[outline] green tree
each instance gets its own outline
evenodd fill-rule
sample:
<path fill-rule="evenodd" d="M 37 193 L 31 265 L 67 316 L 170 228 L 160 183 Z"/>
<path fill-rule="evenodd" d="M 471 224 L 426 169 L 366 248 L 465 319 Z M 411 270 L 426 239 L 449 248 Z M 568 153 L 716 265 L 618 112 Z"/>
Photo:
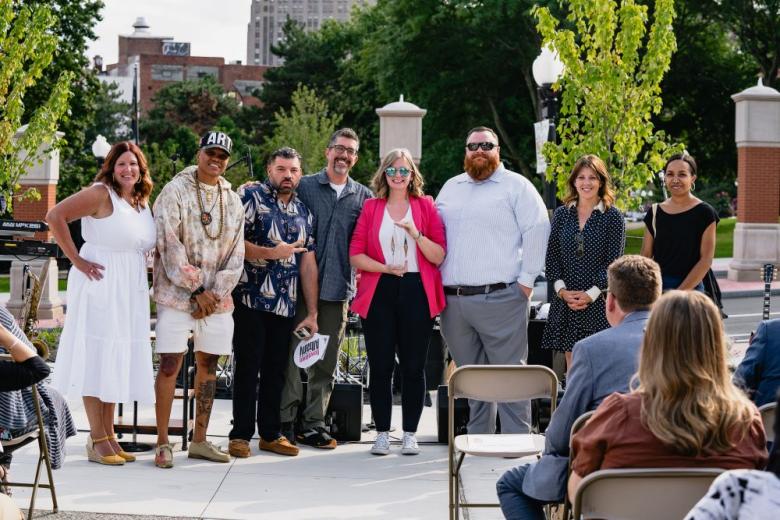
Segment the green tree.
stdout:
<path fill-rule="evenodd" d="M 700 5 L 709 19 L 721 22 L 734 34 L 742 51 L 754 60 L 763 77 L 764 84 L 775 88 L 779 85 L 778 75 L 780 64 L 780 0 L 701 0 Z"/>
<path fill-rule="evenodd" d="M 586 153 L 595 154 L 605 161 L 616 187 L 619 205 L 625 209 L 631 202 L 630 192 L 645 185 L 663 165 L 664 159 L 673 150 L 664 133 L 655 129 L 651 118 L 662 109 L 661 82 L 676 48 L 675 37 L 670 29 L 675 16 L 673 0 L 656 0 L 652 2 L 653 22 L 649 22 L 648 7 L 628 0 L 618 3 L 614 0 L 570 0 L 567 19 L 574 29 L 560 28 L 560 22 L 544 7 L 534 9 L 543 43 L 557 50 L 566 68 L 560 83 L 563 89 L 561 115 L 558 127 L 560 143 L 546 143 L 544 151 L 548 164 L 547 177 L 556 180 L 560 189 L 564 188 L 567 175 L 577 158 Z"/>
<path fill-rule="evenodd" d="M 318 97 L 326 102 L 332 114 L 340 114 L 342 125 L 354 128 L 360 137 L 360 159 L 351 172 L 351 176 L 362 181 L 368 180 L 376 167 L 378 143 L 378 122 L 375 112 L 378 96 L 375 78 L 360 73 L 357 69 L 362 45 L 366 35 L 373 29 L 363 16 L 357 16 L 355 11 L 351 22 L 327 21 L 319 31 L 305 32 L 298 24 L 291 20 L 284 26 L 285 36 L 280 43 L 271 50 L 284 59 L 284 65 L 269 69 L 264 76 L 265 83 L 260 96 L 263 106 L 261 113 L 262 122 L 260 126 L 262 135 L 274 135 L 276 122 L 275 115 L 282 109 L 289 111 L 293 104 L 292 96 L 301 83 L 316 92 Z M 324 157 L 320 153 L 311 158 L 320 160 L 319 166 L 324 165 Z"/>
<path fill-rule="evenodd" d="M 234 117 L 238 112 L 239 106 L 235 98 L 226 94 L 222 86 L 213 77 L 207 76 L 197 80 L 190 80 L 172 83 L 156 93 L 153 99 L 154 106 L 140 122 L 140 136 L 143 141 L 162 142 L 169 138 L 179 126 L 187 126 L 197 135 L 201 135 L 207 130 L 213 128 L 219 119 L 224 116 Z"/>
<path fill-rule="evenodd" d="M 284 146 L 294 147 L 303 157 L 302 166 L 305 173 L 312 173 L 318 170 L 322 165 L 322 155 L 328 144 L 329 139 L 341 120 L 341 116 L 330 112 L 326 102 L 318 97 L 315 91 L 300 84 L 292 96 L 292 107 L 289 111 L 282 108 L 275 114 L 274 134 L 266 140 L 263 148 L 266 153 L 270 153 L 275 150 Z"/>
<path fill-rule="evenodd" d="M 17 10 L 24 8 L 36 9 L 45 7 L 55 15 L 55 21 L 48 31 L 56 40 L 56 58 L 50 63 L 42 77 L 30 88 L 26 97 L 24 121 L 29 120 L 34 110 L 44 105 L 61 83 L 62 73 L 69 72 L 71 95 L 69 102 L 69 110 L 59 119 L 58 130 L 65 134 L 57 146 L 60 150 L 60 182 L 57 187 L 59 199 L 64 197 L 91 181 L 96 172 L 96 163 L 91 151 L 91 146 L 97 134 L 95 130 L 96 116 L 101 100 L 101 86 L 86 56 L 88 41 L 95 39 L 94 27 L 101 18 L 100 11 L 104 5 L 101 0 L 18 0 L 12 2 Z"/>
<path fill-rule="evenodd" d="M 0 78 L 0 152 L 0 191 L 10 203 L 19 179 L 40 157 L 39 148 L 46 143 L 54 141 L 58 122 L 67 109 L 70 95 L 70 85 L 73 75 L 69 72 L 63 72 L 54 85 L 45 103 L 39 105 L 28 117 L 26 130 L 18 139 L 14 139 L 15 133 L 22 124 L 25 113 L 25 98 L 28 91 L 43 75 L 53 60 L 58 40 L 50 31 L 57 19 L 50 9 L 44 6 L 19 7 L 11 0 L 0 0 Z"/>
<path fill-rule="evenodd" d="M 736 177 L 737 151 L 734 141 L 735 104 L 730 96 L 755 83 L 755 64 L 739 50 L 725 25 L 711 18 L 699 0 L 677 0 L 675 4 L 677 15 L 674 21 L 673 31 L 676 36 L 678 49 L 672 58 L 669 70 L 662 81 L 663 109 L 654 119 L 656 126 L 678 141 L 686 143 L 688 151 L 696 157 L 700 172 L 698 185 L 717 183 L 730 187 L 729 191 L 735 194 L 734 181 Z"/>

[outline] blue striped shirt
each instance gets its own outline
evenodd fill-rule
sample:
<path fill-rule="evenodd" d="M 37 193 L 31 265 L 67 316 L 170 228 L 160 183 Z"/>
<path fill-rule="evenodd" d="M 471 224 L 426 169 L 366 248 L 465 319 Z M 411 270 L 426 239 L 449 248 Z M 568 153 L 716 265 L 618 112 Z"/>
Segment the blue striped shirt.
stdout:
<path fill-rule="evenodd" d="M 516 281 L 527 287 L 533 287 L 535 279 L 544 267 L 545 255 L 550 228 L 549 218 L 544 203 L 532 183 L 521 175 L 505 169 L 502 164 L 487 180 L 476 182 L 465 172 L 448 180 L 439 193 L 436 203 L 446 228 L 447 254 L 441 269 L 444 286 L 477 286 L 503 282 L 508 283 Z"/>

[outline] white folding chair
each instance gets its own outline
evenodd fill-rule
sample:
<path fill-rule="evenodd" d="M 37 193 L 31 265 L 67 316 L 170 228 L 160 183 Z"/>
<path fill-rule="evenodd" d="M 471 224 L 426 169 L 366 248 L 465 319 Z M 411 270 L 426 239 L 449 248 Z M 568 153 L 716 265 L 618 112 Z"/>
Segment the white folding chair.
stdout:
<path fill-rule="evenodd" d="M 510 402 L 549 397 L 551 401 L 551 414 L 555 410 L 557 399 L 557 378 L 552 370 L 543 366 L 529 365 L 468 365 L 456 369 L 449 378 L 448 395 L 449 507 L 450 519 L 458 519 L 460 507 L 498 507 L 499 503 L 460 503 L 460 471 L 465 455 L 489 457 L 522 457 L 541 453 L 544 447 L 544 439 L 543 435 L 527 434 L 467 434 L 454 437 L 454 422 L 455 398 L 463 398 L 491 402 Z"/>
<path fill-rule="evenodd" d="M 683 519 L 690 510 L 707 492 L 713 480 L 725 470 L 716 468 L 655 468 L 651 469 L 614 469 L 600 470 L 588 475 L 581 481 L 574 498 L 574 519 L 607 519 L 638 520 Z"/>
<path fill-rule="evenodd" d="M 770 402 L 772 403 L 767 403 L 758 408 L 761 415 L 766 434 L 767 442 L 774 442 L 776 433 L 774 430 L 775 417 L 777 406 L 777 402 Z"/>

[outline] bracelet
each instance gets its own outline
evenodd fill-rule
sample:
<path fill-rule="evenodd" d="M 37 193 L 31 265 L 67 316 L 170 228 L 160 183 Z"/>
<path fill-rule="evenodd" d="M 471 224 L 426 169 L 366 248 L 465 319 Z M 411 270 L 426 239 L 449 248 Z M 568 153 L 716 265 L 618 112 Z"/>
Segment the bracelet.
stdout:
<path fill-rule="evenodd" d="M 415 239 L 414 238 L 415 242 L 419 242 L 420 239 L 424 237 L 423 236 L 422 232 L 418 230 L 418 234 L 416 238 Z"/>

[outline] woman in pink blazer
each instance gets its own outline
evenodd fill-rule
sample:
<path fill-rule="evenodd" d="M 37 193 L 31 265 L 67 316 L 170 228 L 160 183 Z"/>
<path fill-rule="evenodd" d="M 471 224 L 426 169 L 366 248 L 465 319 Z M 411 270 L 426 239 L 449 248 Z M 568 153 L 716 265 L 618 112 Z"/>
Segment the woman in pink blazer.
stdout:
<path fill-rule="evenodd" d="M 422 411 L 425 391 L 424 369 L 434 320 L 446 303 L 439 267 L 445 256 L 445 233 L 443 224 L 431 197 L 423 194 L 423 179 L 408 150 L 395 148 L 386 155 L 372 180 L 372 188 L 378 197 L 366 201 L 356 225 L 350 247 L 350 263 L 361 272 L 356 296 L 351 307 L 362 319 L 371 374 L 370 397 L 372 411 L 378 434 L 371 453 L 385 456 L 390 451 L 389 436 L 392 403 L 391 381 L 397 349 L 403 381 L 402 399 L 403 427 L 402 454 L 414 455 L 420 452 L 415 435 Z"/>

